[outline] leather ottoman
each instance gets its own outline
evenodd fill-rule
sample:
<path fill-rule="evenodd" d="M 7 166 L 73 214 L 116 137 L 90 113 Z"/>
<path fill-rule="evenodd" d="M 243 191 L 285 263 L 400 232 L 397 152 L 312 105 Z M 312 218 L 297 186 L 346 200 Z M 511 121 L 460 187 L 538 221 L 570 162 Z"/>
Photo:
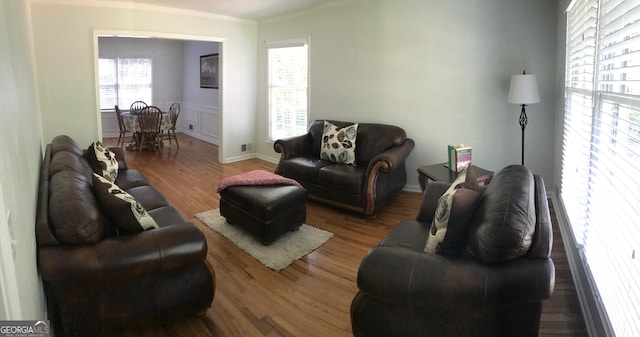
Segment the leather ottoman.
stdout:
<path fill-rule="evenodd" d="M 221 191 L 220 210 L 221 215 L 225 217 L 228 223 L 238 226 L 251 233 L 259 239 L 263 245 L 269 245 L 282 235 L 290 231 L 297 230 L 306 219 L 306 207 L 307 193 L 305 189 L 297 186 L 287 185 L 250 185 L 246 186 L 234 186 L 228 187 Z"/>

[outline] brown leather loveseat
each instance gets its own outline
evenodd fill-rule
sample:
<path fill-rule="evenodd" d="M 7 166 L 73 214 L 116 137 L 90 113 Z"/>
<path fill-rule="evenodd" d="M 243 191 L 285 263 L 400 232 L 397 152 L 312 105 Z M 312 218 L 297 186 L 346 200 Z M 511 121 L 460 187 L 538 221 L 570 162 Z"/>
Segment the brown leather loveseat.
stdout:
<path fill-rule="evenodd" d="M 449 183 L 430 182 L 424 193 L 422 205 L 416 220 L 403 220 L 375 247 L 362 259 L 357 278 L 359 291 L 353 300 L 351 308 L 352 329 L 354 336 L 506 336 L 537 336 L 543 301 L 551 296 L 554 287 L 555 271 L 551 257 L 552 231 L 546 192 L 542 178 L 520 165 L 512 165 L 505 168 L 495 175 L 486 189 L 479 191 L 479 198 L 465 211 L 452 211 L 458 203 L 464 204 L 464 199 L 454 199 L 448 222 L 454 215 L 461 220 L 466 212 L 471 216 L 468 227 L 457 233 L 462 235 L 456 251 L 448 250 L 446 254 L 425 252 L 434 216 L 439 197 L 448 189 Z"/>
<path fill-rule="evenodd" d="M 36 230 L 38 269 L 43 280 L 49 316 L 56 331 L 63 329 L 67 336 L 96 336 L 137 326 L 163 323 L 170 320 L 204 312 L 211 306 L 215 289 L 215 273 L 206 261 L 207 245 L 204 235 L 193 223 L 187 222 L 145 178 L 139 171 L 127 168 L 121 148 L 109 148 L 115 155 L 118 165 L 116 184 L 119 189 L 99 192 L 95 169 L 84 150 L 69 136 L 57 136 L 47 147 L 41 169 L 37 209 Z M 100 196 L 107 197 L 122 190 L 134 197 L 156 223 L 157 228 L 134 232 L 122 225 L 130 219 L 119 221 L 120 214 L 108 211 Z M 132 207 L 126 203 L 123 213 L 132 214 Z M 116 200 L 114 205 L 123 205 Z"/>
<path fill-rule="evenodd" d="M 308 192 L 308 198 L 333 206 L 364 214 L 368 217 L 373 217 L 406 185 L 406 175 L 405 160 L 414 147 L 414 141 L 407 136 L 404 130 L 396 126 L 370 123 L 358 123 L 355 145 L 355 166 L 344 164 L 321 158 L 321 147 L 323 143 L 324 120 L 316 120 L 309 126 L 307 134 L 290 138 L 277 140 L 274 144 L 274 150 L 282 155 L 274 173 L 299 181 Z M 354 123 L 338 121 L 328 121 L 341 129 Z"/>

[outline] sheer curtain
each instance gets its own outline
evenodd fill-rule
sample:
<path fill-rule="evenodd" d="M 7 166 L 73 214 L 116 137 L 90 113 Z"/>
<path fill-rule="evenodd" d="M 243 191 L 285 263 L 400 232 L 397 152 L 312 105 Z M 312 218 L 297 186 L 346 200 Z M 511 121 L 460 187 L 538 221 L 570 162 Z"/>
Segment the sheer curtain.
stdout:
<path fill-rule="evenodd" d="M 640 0 L 574 0 L 567 10 L 567 46 L 564 126 L 561 187 L 561 197 L 582 259 L 596 293 L 596 297 L 607 326 L 617 336 L 640 336 L 640 224 Z"/>

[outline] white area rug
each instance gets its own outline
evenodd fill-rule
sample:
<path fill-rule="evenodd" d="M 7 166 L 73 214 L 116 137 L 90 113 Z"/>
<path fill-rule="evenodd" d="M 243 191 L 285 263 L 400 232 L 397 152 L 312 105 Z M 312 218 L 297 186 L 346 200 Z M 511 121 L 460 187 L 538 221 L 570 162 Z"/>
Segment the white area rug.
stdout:
<path fill-rule="evenodd" d="M 221 234 L 266 266 L 276 271 L 280 271 L 298 259 L 318 248 L 333 236 L 333 233 L 305 224 L 301 225 L 298 231 L 286 233 L 269 246 L 264 246 L 252 235 L 235 226 L 228 224 L 225 218 L 220 215 L 219 209 L 216 209 L 197 214 L 194 216 L 215 231 Z"/>

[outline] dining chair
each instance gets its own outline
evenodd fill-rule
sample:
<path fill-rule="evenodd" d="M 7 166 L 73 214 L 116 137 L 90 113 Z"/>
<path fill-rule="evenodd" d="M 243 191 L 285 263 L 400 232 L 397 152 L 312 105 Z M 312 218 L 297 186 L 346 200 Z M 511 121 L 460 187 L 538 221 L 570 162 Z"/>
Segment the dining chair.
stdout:
<path fill-rule="evenodd" d="M 139 130 L 137 130 L 136 142 L 140 152 L 142 152 L 142 147 L 147 147 L 152 149 L 158 151 L 162 143 L 160 131 L 162 119 L 162 112 L 157 106 L 147 106 L 141 110 L 138 116 L 138 122 Z"/>
<path fill-rule="evenodd" d="M 131 132 L 131 130 L 128 130 L 122 116 L 122 112 L 117 104 L 116 106 L 115 104 L 115 109 L 118 123 L 119 127 L 119 136 L 118 140 L 117 145 L 118 146 L 122 147 L 124 144 L 124 138 L 128 132 Z M 133 132 L 132 135 L 133 137 Z"/>
<path fill-rule="evenodd" d="M 135 114 L 139 113 L 142 109 L 148 106 L 145 102 L 141 101 L 136 101 L 132 103 L 129 110 L 131 114 Z"/>
<path fill-rule="evenodd" d="M 166 137 L 164 134 L 164 129 L 162 132 L 162 139 L 168 139 L 170 144 L 172 137 L 176 142 L 177 146 L 179 149 L 179 144 L 175 134 L 177 120 L 180 113 L 180 104 L 176 102 L 171 105 L 169 111 L 170 126 L 167 127 L 166 131 Z"/>

